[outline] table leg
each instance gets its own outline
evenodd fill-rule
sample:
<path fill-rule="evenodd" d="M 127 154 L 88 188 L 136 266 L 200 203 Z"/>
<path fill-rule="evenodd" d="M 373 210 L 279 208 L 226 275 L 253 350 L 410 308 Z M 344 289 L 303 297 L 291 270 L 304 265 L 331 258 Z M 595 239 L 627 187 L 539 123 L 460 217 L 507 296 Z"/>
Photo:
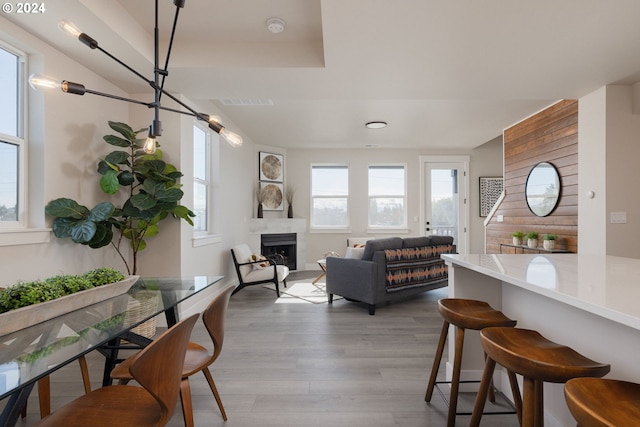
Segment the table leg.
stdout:
<path fill-rule="evenodd" d="M 35 384 L 36 383 L 31 383 L 10 396 L 7 404 L 0 415 L 0 426 L 7 427 L 11 427 L 15 426 L 21 414 L 23 408 L 26 404 L 29 396 Z"/>
<path fill-rule="evenodd" d="M 326 275 L 326 272 L 323 271 L 312 283 L 313 284 L 315 284 Z"/>

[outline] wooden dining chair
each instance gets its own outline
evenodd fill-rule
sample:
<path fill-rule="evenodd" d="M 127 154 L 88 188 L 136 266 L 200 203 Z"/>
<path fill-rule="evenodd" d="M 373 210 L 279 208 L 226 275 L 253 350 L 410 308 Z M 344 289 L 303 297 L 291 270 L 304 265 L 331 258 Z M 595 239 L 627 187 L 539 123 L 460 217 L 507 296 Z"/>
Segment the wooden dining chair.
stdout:
<path fill-rule="evenodd" d="M 141 386 L 117 385 L 103 387 L 80 397 L 58 409 L 39 423 L 38 427 L 84 427 L 88 426 L 105 427 L 119 426 L 124 427 L 164 426 L 171 419 L 177 403 L 186 351 L 192 329 L 199 315 L 194 314 L 167 330 L 150 344 L 134 356 L 129 367 L 131 375 Z"/>
<path fill-rule="evenodd" d="M 182 371 L 181 392 L 180 390 L 185 427 L 194 427 L 193 412 L 189 377 L 202 371 L 210 387 L 223 418 L 226 422 L 227 417 L 219 394 L 209 368 L 221 353 L 223 345 L 226 313 L 230 297 L 236 286 L 231 285 L 221 291 L 209 304 L 202 314 L 202 320 L 213 342 L 213 352 L 195 342 L 189 342 Z M 116 367 L 111 373 L 111 377 L 118 380 L 120 384 L 125 384 L 132 380 L 128 367 L 132 362 L 132 358 L 128 358 Z"/>

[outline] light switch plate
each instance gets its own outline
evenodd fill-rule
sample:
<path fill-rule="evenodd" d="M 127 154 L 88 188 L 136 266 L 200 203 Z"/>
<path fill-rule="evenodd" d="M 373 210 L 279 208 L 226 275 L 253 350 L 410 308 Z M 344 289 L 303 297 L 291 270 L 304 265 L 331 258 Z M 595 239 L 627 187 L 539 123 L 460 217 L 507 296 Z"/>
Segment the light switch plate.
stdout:
<path fill-rule="evenodd" d="M 615 224 L 623 224 L 627 223 L 627 213 L 625 212 L 611 212 L 610 215 L 610 223 Z"/>

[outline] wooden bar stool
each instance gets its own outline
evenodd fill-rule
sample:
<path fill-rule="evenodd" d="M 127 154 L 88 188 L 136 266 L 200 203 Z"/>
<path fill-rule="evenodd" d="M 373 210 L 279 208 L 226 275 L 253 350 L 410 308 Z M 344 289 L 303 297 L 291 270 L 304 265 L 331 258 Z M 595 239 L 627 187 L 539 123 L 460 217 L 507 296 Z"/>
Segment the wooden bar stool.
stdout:
<path fill-rule="evenodd" d="M 451 382 L 451 390 L 449 400 L 448 427 L 454 426 L 457 413 L 457 405 L 460 376 L 465 329 L 479 330 L 491 326 L 514 327 L 517 322 L 507 317 L 501 312 L 492 308 L 488 303 L 476 300 L 452 298 L 445 298 L 438 301 L 438 309 L 443 319 L 443 324 L 433 365 L 425 397 L 425 402 L 430 402 L 435 385 L 441 383 L 449 383 L 445 381 L 436 381 L 437 375 L 441 361 L 447 337 L 450 324 L 455 326 L 455 349 L 453 373 Z M 517 386 L 515 382 L 515 376 L 509 376 L 513 381 L 512 387 Z M 489 400 L 494 401 L 493 394 Z"/>
<path fill-rule="evenodd" d="M 543 398 L 543 382 L 564 383 L 573 378 L 584 377 L 602 377 L 610 371 L 610 365 L 602 364 L 587 358 L 569 347 L 550 341 L 534 330 L 514 328 L 493 327 L 484 329 L 480 333 L 480 342 L 487 356 L 481 384 L 476 400 L 470 426 L 479 426 L 480 420 L 496 363 L 515 373 L 524 376 L 522 417 L 521 426 L 526 427 L 542 427 L 544 423 Z"/>
<path fill-rule="evenodd" d="M 564 389 L 566 401 L 570 411 L 580 427 L 609 427 L 632 426 L 640 425 L 640 384 L 619 380 L 592 378 L 577 378 L 567 381 Z"/>

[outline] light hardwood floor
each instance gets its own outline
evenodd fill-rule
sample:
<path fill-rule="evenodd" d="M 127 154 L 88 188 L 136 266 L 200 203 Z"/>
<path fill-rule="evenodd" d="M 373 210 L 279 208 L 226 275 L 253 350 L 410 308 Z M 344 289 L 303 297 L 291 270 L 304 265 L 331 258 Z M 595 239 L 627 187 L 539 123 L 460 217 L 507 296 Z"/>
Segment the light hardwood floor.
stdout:
<path fill-rule="evenodd" d="M 425 293 L 404 302 L 379 307 L 375 316 L 369 316 L 365 306 L 341 300 L 332 304 L 276 303 L 275 293 L 260 286 L 253 286 L 242 290 L 230 299 L 224 348 L 212 371 L 229 419 L 225 424 L 202 374 L 191 379 L 196 426 L 260 427 L 333 427 L 446 426 L 446 405 L 436 392 L 430 404 L 425 403 L 424 394 L 441 326 L 441 320 L 436 308 L 437 299 L 448 296 L 446 288 Z M 56 408 L 83 392 L 78 364 L 72 364 L 52 375 L 52 408 Z M 516 415 L 493 415 L 483 417 L 483 426 L 517 426 Z M 101 356 L 92 352 L 88 359 L 94 387 L 98 387 L 101 377 Z M 33 426 L 39 419 L 36 395 L 30 398 L 28 418 L 17 422 L 20 427 Z M 202 323 L 197 323 L 192 340 L 210 346 L 210 341 Z M 289 281 L 314 279 L 318 272 L 294 272 Z M 473 404 L 473 395 L 463 396 L 459 409 L 470 410 Z M 184 426 L 179 406 L 169 426 L 178 427 Z M 458 416 L 456 426 L 467 426 L 470 416 Z"/>

